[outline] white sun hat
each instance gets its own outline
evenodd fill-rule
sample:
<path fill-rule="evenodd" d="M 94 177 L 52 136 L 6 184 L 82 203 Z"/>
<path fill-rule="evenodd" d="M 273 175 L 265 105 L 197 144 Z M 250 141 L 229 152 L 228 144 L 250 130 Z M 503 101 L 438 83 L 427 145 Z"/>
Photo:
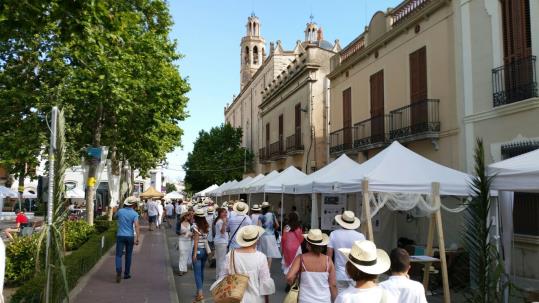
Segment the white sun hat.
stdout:
<path fill-rule="evenodd" d="M 376 248 L 374 242 L 368 240 L 354 241 L 351 249 L 347 248 L 340 248 L 339 252 L 343 254 L 354 266 L 364 273 L 374 275 L 379 275 L 389 270 L 391 264 L 389 256 L 384 250 Z"/>
<path fill-rule="evenodd" d="M 261 205 L 262 208 L 265 208 L 270 207 L 270 206 L 269 202 L 264 201 Z"/>
<path fill-rule="evenodd" d="M 308 233 L 303 235 L 306 241 L 312 245 L 323 246 L 327 245 L 329 241 L 329 236 L 321 231 L 320 229 L 310 229 Z"/>
<path fill-rule="evenodd" d="M 236 242 L 242 247 L 247 247 L 251 246 L 256 243 L 259 238 L 263 235 L 265 231 L 262 227 L 255 225 L 246 225 L 248 226 L 241 227 L 238 231 L 236 236 Z"/>
<path fill-rule="evenodd" d="M 125 199 L 123 204 L 127 206 L 132 206 L 130 205 L 136 204 L 140 201 L 139 200 L 137 197 L 133 196 L 130 196 Z"/>
<path fill-rule="evenodd" d="M 354 230 L 360 227 L 360 222 L 359 218 L 355 217 L 355 216 L 354 212 L 346 210 L 340 215 L 336 215 L 335 217 L 335 221 L 342 227 L 346 229 Z"/>
<path fill-rule="evenodd" d="M 251 208 L 252 211 L 257 211 L 261 210 L 260 206 L 258 204 L 254 204 Z"/>
<path fill-rule="evenodd" d="M 239 201 L 241 202 L 236 202 L 233 206 L 233 211 L 237 213 L 238 214 L 243 214 L 241 215 L 247 214 L 249 210 L 249 206 L 244 202 Z"/>

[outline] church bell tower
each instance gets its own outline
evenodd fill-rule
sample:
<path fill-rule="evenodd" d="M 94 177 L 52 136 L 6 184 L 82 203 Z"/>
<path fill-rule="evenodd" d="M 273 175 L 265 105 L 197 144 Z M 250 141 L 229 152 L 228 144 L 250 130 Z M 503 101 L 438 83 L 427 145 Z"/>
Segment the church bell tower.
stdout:
<path fill-rule="evenodd" d="M 241 41 L 241 62 L 240 79 L 241 85 L 240 89 L 243 89 L 245 85 L 249 82 L 258 69 L 262 64 L 266 58 L 265 49 L 265 41 L 261 35 L 260 37 L 260 22 L 257 16 L 253 13 L 248 19 L 246 26 L 246 36 L 243 37 Z"/>

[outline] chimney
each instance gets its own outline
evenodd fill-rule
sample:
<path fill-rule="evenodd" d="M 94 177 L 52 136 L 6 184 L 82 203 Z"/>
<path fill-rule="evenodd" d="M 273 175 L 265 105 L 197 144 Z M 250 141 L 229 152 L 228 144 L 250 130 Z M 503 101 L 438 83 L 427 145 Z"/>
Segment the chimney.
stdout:
<path fill-rule="evenodd" d="M 321 41 L 324 40 L 322 27 L 320 27 L 317 32 L 317 41 Z"/>

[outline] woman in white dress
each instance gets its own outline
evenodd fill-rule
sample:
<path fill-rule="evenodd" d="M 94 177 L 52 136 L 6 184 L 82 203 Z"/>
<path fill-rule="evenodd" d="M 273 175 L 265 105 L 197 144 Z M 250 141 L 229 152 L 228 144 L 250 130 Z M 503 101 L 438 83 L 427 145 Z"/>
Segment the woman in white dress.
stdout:
<path fill-rule="evenodd" d="M 191 253 L 192 246 L 192 242 L 191 237 L 192 237 L 191 226 L 190 222 L 192 218 L 192 213 L 186 212 L 181 216 L 177 225 L 176 232 L 178 236 L 179 258 L 178 271 L 178 275 L 182 276 L 187 272 L 187 268 L 189 257 Z"/>
<path fill-rule="evenodd" d="M 228 223 L 227 210 L 224 208 L 219 208 L 217 214 L 217 218 L 214 225 L 213 229 L 215 233 L 214 240 L 215 250 L 216 268 L 216 272 L 217 278 L 223 269 L 227 252 L 227 248 L 229 241 L 229 236 L 227 230 L 227 221 Z"/>
<path fill-rule="evenodd" d="M 253 225 L 249 225 L 240 228 L 235 236 L 236 240 L 240 247 L 234 250 L 234 256 L 235 272 L 239 274 L 244 274 L 249 276 L 249 281 L 241 303 L 269 303 L 269 296 L 275 293 L 275 285 L 273 279 L 271 278 L 266 256 L 262 253 L 256 250 L 256 246 L 257 242 L 264 231 L 261 227 Z M 220 280 L 229 274 L 229 266 L 225 266 L 219 275 L 219 279 L 213 284 L 211 288 L 217 285 Z M 227 253 L 225 264 L 230 264 L 230 259 L 231 253 Z"/>
<path fill-rule="evenodd" d="M 269 267 L 271 267 L 272 258 L 281 258 L 281 254 L 278 247 L 277 242 L 275 235 L 275 230 L 279 228 L 278 222 L 274 213 L 270 211 L 270 206 L 268 202 L 262 202 L 262 214 L 258 218 L 258 225 L 262 227 L 265 231 L 260 240 L 259 246 L 259 250 L 266 255 Z"/>
<path fill-rule="evenodd" d="M 300 281 L 300 287 L 298 303 L 329 303 L 333 302 L 337 294 L 335 268 L 333 262 L 329 257 L 322 253 L 324 247 L 328 244 L 329 238 L 326 234 L 322 233 L 320 229 L 311 229 L 308 234 L 304 236 L 307 243 L 307 248 L 309 252 L 296 257 L 290 268 L 286 278 L 290 286 L 299 277 Z"/>

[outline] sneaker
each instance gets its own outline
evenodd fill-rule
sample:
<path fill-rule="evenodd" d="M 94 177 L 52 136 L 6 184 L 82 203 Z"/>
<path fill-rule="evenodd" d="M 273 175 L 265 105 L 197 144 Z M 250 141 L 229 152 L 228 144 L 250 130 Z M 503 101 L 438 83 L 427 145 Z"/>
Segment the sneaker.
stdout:
<path fill-rule="evenodd" d="M 116 282 L 119 283 L 121 282 L 121 272 L 117 272 L 116 277 Z"/>

